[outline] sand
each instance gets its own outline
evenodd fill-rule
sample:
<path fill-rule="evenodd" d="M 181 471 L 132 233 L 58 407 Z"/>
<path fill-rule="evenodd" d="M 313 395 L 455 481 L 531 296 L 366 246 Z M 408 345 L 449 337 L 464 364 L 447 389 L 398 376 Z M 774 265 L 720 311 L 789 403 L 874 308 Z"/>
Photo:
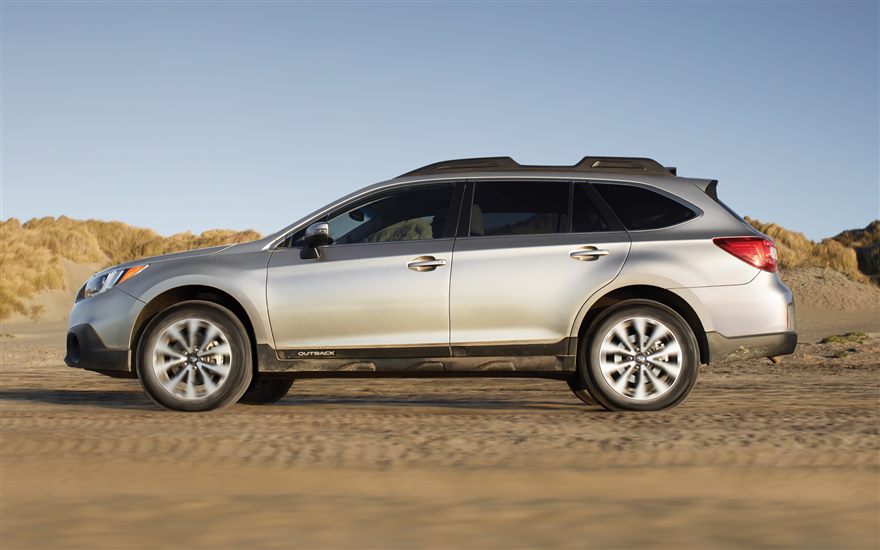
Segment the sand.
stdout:
<path fill-rule="evenodd" d="M 262 548 L 266 547 L 349 548 L 713 547 L 809 547 L 876 548 L 880 542 L 879 334 L 864 344 L 802 345 L 779 366 L 756 360 L 707 367 L 689 400 L 671 412 L 641 414 L 612 413 L 580 404 L 561 382 L 530 380 L 402 380 L 298 381 L 282 403 L 266 407 L 235 406 L 217 414 L 186 414 L 161 411 L 142 394 L 137 381 L 111 379 L 63 366 L 63 323 L 3 324 L 2 331 L 17 336 L 0 338 L 0 547 L 5 548 Z M 801 316 L 802 325 L 817 321 Z"/>

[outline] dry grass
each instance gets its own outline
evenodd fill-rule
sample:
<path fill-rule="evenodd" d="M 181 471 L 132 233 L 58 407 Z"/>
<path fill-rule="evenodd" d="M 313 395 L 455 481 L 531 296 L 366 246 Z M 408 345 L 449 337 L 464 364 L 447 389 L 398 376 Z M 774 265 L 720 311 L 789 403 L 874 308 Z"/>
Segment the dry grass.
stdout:
<path fill-rule="evenodd" d="M 860 270 L 865 274 L 880 280 L 880 220 L 875 220 L 863 229 L 855 229 L 845 231 L 834 237 L 835 240 L 848 247 L 855 249 L 857 256 Z"/>
<path fill-rule="evenodd" d="M 746 217 L 746 221 L 754 227 L 774 240 L 778 249 L 780 269 L 785 270 L 808 266 L 828 267 L 842 273 L 852 280 L 860 282 L 868 282 L 869 278 L 860 271 L 855 250 L 831 238 L 825 239 L 818 243 L 810 240 L 802 233 L 791 231 L 772 223 L 765 223 Z"/>
<path fill-rule="evenodd" d="M 820 344 L 847 343 L 861 344 L 866 342 L 868 340 L 868 336 L 863 332 L 849 332 L 844 334 L 828 336 L 819 341 Z"/>
<path fill-rule="evenodd" d="M 253 231 L 210 230 L 198 235 L 182 233 L 164 237 L 149 229 L 133 227 L 123 223 L 92 220 L 81 221 L 62 217 L 33 219 L 23 224 L 15 218 L 0 222 L 0 300 L 0 320 L 16 314 L 39 317 L 40 307 L 31 305 L 32 298 L 42 291 L 65 288 L 66 276 L 58 261 L 62 257 L 77 263 L 95 263 L 107 266 L 139 258 L 204 247 L 255 240 L 261 236 Z M 863 230 L 846 231 L 833 239 L 825 239 L 818 243 L 809 240 L 801 233 L 790 231 L 777 225 L 746 218 L 749 223 L 775 240 L 780 254 L 780 266 L 782 270 L 811 266 L 828 267 L 846 275 L 851 280 L 865 283 L 869 280 L 860 269 L 860 264 L 871 266 L 880 254 L 880 221 L 874 222 Z"/>
<path fill-rule="evenodd" d="M 23 224 L 14 217 L 0 223 L 0 320 L 18 314 L 37 318 L 41 308 L 30 305 L 31 299 L 41 291 L 66 288 L 66 276 L 57 259 L 61 257 L 77 263 L 96 263 L 108 266 L 138 258 L 210 246 L 251 241 L 260 238 L 259 234 L 253 231 L 210 230 L 198 235 L 182 233 L 164 237 L 152 230 L 134 227 L 120 222 L 87 221 L 73 220 L 63 216 L 58 218 L 49 217 L 31 220 Z"/>

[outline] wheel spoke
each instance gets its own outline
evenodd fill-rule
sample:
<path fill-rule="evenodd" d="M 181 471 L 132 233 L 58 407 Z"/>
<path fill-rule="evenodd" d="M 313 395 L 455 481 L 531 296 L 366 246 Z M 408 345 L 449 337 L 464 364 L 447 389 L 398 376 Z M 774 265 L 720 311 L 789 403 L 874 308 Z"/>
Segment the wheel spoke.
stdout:
<path fill-rule="evenodd" d="M 680 345 L 674 340 L 667 345 L 663 348 L 649 355 L 647 359 L 655 360 L 661 357 L 669 355 L 679 355 L 681 352 Z"/>
<path fill-rule="evenodd" d="M 183 348 L 189 348 L 187 339 L 183 336 L 177 326 L 172 326 L 166 330 L 166 334 L 176 341 L 180 343 Z"/>
<path fill-rule="evenodd" d="M 604 357 L 616 355 L 622 355 L 628 357 L 632 356 L 631 352 L 625 349 L 621 346 L 607 339 L 602 342 L 600 346 L 600 356 L 604 358 Z"/>
<path fill-rule="evenodd" d="M 189 319 L 187 323 L 187 336 L 188 340 L 187 345 L 188 349 L 192 349 L 196 347 L 197 341 L 197 334 L 199 326 L 199 321 L 196 319 Z"/>
<path fill-rule="evenodd" d="M 198 349 L 201 351 L 205 349 L 210 343 L 212 343 L 219 333 L 219 329 L 213 324 L 209 323 L 205 333 L 201 341 L 198 345 Z"/>
<path fill-rule="evenodd" d="M 648 378 L 654 387 L 657 393 L 663 393 L 669 388 L 668 384 L 660 378 L 655 375 L 650 367 L 646 367 L 641 370 Z"/>
<path fill-rule="evenodd" d="M 195 372 L 191 369 L 186 369 L 187 374 L 186 379 L 186 396 L 189 400 L 196 397 Z"/>
<path fill-rule="evenodd" d="M 636 338 L 636 343 L 637 349 L 643 351 L 645 350 L 646 333 L 646 319 L 642 317 L 638 317 L 633 320 L 633 328 L 635 332 Z"/>
<path fill-rule="evenodd" d="M 669 330 L 664 326 L 660 324 L 656 324 L 652 333 L 650 337 L 647 341 L 644 349 L 648 350 L 659 341 L 667 339 L 671 334 Z"/>
<path fill-rule="evenodd" d="M 631 367 L 635 365 L 634 361 L 629 361 L 618 363 L 607 361 L 602 360 L 600 363 L 600 369 L 604 375 L 609 376 L 613 373 L 618 373 L 622 369 Z"/>
<path fill-rule="evenodd" d="M 205 351 L 203 351 L 198 354 L 200 358 L 218 355 L 227 355 L 231 352 L 231 348 L 228 343 L 223 343 L 216 346 Z"/>
<path fill-rule="evenodd" d="M 164 372 L 171 368 L 187 361 L 186 357 L 181 357 L 168 361 L 164 361 L 155 363 L 156 370 Z"/>
<path fill-rule="evenodd" d="M 176 388 L 179 383 L 187 373 L 189 369 L 183 368 L 171 377 L 166 381 L 162 382 L 163 386 L 171 393 L 176 393 Z"/>
<path fill-rule="evenodd" d="M 669 363 L 648 358 L 648 361 L 651 365 L 661 369 L 663 371 L 670 377 L 674 380 L 677 379 L 681 370 L 681 366 L 676 363 Z"/>
<path fill-rule="evenodd" d="M 625 391 L 628 383 L 628 379 L 635 367 L 634 363 L 633 365 L 627 367 L 623 374 L 615 381 L 613 383 L 614 388 L 621 394 L 625 395 Z"/>
<path fill-rule="evenodd" d="M 636 384 L 633 397 L 636 399 L 645 399 L 647 396 L 647 389 L 645 381 L 644 368 L 638 371 L 636 375 Z"/>
<path fill-rule="evenodd" d="M 634 348 L 630 342 L 628 337 L 622 324 L 618 324 L 614 330 L 614 334 L 622 344 L 627 352 L 631 354 L 635 352 Z"/>
<path fill-rule="evenodd" d="M 210 373 L 207 369 L 204 369 L 203 364 L 199 364 L 199 371 L 202 377 L 203 381 L 208 393 L 212 393 L 217 387 L 217 384 L 213 380 Z"/>
<path fill-rule="evenodd" d="M 207 370 L 223 378 L 229 373 L 230 369 L 230 365 L 220 364 L 211 364 L 200 362 L 198 365 L 202 368 Z"/>
<path fill-rule="evenodd" d="M 178 359 L 185 360 L 186 356 L 168 346 L 160 343 L 155 346 L 154 351 L 159 354 L 161 354 L 173 357 L 176 361 Z"/>

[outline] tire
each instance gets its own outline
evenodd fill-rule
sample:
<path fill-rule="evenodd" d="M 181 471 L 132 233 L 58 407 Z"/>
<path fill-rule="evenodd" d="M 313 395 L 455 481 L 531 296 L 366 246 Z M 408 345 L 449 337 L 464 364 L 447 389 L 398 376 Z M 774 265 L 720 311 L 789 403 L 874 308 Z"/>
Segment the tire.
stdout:
<path fill-rule="evenodd" d="M 192 412 L 220 409 L 237 402 L 251 383 L 253 367 L 250 343 L 246 330 L 237 317 L 224 307 L 210 302 L 198 301 L 187 301 L 168 308 L 151 321 L 141 337 L 138 348 L 137 373 L 143 389 L 152 400 L 162 407 L 170 410 Z"/>
<path fill-rule="evenodd" d="M 697 381 L 699 366 L 699 347 L 689 324 L 676 312 L 663 304 L 647 300 L 627 300 L 612 307 L 594 323 L 581 345 L 578 356 L 578 372 L 583 383 L 598 403 L 612 411 L 658 411 L 676 406 L 687 397 Z"/>
<path fill-rule="evenodd" d="M 257 375 L 253 377 L 250 385 L 239 400 L 239 403 L 250 405 L 267 405 L 276 403 L 285 397 L 292 386 L 294 382 L 294 378 L 268 378 Z"/>
<path fill-rule="evenodd" d="M 595 405 L 596 401 L 592 396 L 586 386 L 581 377 L 577 376 L 576 378 L 570 379 L 566 382 L 573 393 L 573 394 L 585 404 L 590 405 Z"/>

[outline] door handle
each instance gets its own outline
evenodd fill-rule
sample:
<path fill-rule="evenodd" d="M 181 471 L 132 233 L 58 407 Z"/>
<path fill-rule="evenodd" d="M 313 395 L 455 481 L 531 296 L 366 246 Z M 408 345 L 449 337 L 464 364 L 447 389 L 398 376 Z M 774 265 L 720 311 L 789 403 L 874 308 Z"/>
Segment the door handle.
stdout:
<path fill-rule="evenodd" d="M 604 249 L 600 249 L 591 246 L 589 247 L 585 247 L 573 250 L 569 252 L 569 256 L 573 259 L 581 261 L 594 261 L 600 258 L 600 257 L 609 255 L 609 251 Z"/>
<path fill-rule="evenodd" d="M 406 264 L 406 267 L 411 270 L 421 272 L 434 270 L 438 267 L 444 266 L 448 263 L 446 259 L 439 259 L 432 256 L 420 256 L 415 258 Z"/>

